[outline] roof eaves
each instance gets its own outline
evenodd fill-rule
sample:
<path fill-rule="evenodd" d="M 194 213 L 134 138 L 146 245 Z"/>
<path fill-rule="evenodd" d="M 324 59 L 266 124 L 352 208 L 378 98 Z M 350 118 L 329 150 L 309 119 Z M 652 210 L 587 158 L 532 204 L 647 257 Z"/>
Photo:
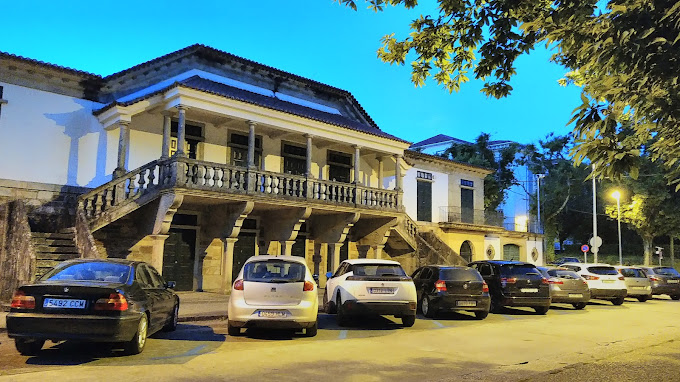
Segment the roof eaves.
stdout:
<path fill-rule="evenodd" d="M 419 152 L 414 150 L 405 150 L 405 156 L 410 156 L 416 159 L 444 162 L 450 164 L 456 164 L 481 170 L 494 172 L 494 169 L 489 168 L 481 166 L 475 165 L 438 156 Z"/>
<path fill-rule="evenodd" d="M 36 65 L 43 66 L 52 69 L 83 77 L 87 77 L 89 79 L 102 79 L 102 77 L 98 75 L 88 72 L 54 64 L 42 61 L 21 56 L 5 52 L 0 52 L 0 58 L 4 58 L 13 59 Z"/>

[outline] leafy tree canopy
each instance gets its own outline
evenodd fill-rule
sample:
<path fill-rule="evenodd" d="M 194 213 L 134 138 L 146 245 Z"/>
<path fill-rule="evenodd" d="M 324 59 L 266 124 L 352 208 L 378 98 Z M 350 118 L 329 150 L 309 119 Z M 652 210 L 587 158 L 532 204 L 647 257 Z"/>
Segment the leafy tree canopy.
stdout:
<path fill-rule="evenodd" d="M 421 87 L 430 76 L 450 92 L 455 91 L 472 76 L 485 82 L 482 91 L 488 96 L 500 98 L 511 94 L 510 78 L 515 74 L 515 59 L 540 44 L 554 47 L 556 52 L 551 60 L 571 71 L 563 83 L 575 83 L 582 86 L 582 105 L 574 111 L 575 132 L 577 136 L 574 152 L 577 163 L 587 159 L 595 165 L 595 176 L 620 179 L 625 173 L 636 179 L 641 167 L 640 156 L 644 153 L 665 166 L 668 181 L 680 184 L 680 54 L 680 2 L 675 0 L 437 0 L 438 14 L 420 16 L 410 24 L 410 36 L 400 39 L 393 34 L 385 36 L 378 51 L 379 59 L 389 63 L 405 65 L 407 55 L 412 54 L 412 82 Z M 374 11 L 382 11 L 386 5 L 418 8 L 418 0 L 365 0 Z M 334 0 L 356 10 L 358 0 Z"/>

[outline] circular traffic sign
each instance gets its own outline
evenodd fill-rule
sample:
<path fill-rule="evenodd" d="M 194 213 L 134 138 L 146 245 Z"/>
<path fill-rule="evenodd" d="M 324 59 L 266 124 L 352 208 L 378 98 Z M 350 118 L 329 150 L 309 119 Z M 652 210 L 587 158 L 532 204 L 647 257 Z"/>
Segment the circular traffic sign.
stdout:
<path fill-rule="evenodd" d="M 581 246 L 581 251 L 584 252 L 588 252 L 590 248 L 587 244 L 585 244 Z"/>
<path fill-rule="evenodd" d="M 597 248 L 601 246 L 603 242 L 601 237 L 597 236 L 593 237 L 592 237 L 589 242 L 591 246 Z"/>

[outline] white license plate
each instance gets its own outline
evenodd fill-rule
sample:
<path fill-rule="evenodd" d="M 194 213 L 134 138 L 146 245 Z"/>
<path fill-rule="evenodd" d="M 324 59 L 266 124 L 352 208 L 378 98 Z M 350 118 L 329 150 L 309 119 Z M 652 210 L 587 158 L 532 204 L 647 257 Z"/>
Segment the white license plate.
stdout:
<path fill-rule="evenodd" d="M 373 288 L 369 288 L 369 293 L 374 294 L 392 294 L 395 292 L 395 288 L 379 287 L 371 287 Z"/>
<path fill-rule="evenodd" d="M 680 280 L 667 280 L 667 283 L 670 284 L 675 284 L 679 283 Z"/>
<path fill-rule="evenodd" d="M 538 291 L 538 289 L 536 288 L 522 288 L 519 290 L 523 293 L 537 293 Z"/>
<path fill-rule="evenodd" d="M 617 280 L 602 280 L 603 283 L 613 283 Z"/>
<path fill-rule="evenodd" d="M 85 307 L 86 301 L 84 300 L 62 299 L 46 298 L 45 297 L 43 305 L 44 308 L 50 308 L 73 309 L 84 309 Z"/>
<path fill-rule="evenodd" d="M 466 307 L 474 307 L 478 304 L 477 303 L 476 301 L 457 301 L 456 304 L 457 306 Z"/>
<path fill-rule="evenodd" d="M 633 286 L 633 289 L 642 290 L 640 289 L 645 289 L 645 287 L 641 286 Z"/>
<path fill-rule="evenodd" d="M 287 312 L 281 311 L 259 311 L 258 313 L 258 317 L 269 318 L 283 318 L 287 317 Z"/>
<path fill-rule="evenodd" d="M 568 297 L 571 298 L 582 298 L 583 296 L 583 294 L 568 294 Z"/>

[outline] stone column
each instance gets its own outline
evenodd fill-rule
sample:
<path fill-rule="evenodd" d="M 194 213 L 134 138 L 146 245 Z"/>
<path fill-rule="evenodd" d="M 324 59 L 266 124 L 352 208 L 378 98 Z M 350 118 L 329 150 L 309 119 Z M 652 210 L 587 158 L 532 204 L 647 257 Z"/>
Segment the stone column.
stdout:
<path fill-rule="evenodd" d="M 379 189 L 383 189 L 384 167 L 383 157 L 380 156 L 377 158 L 378 162 L 378 187 Z"/>
<path fill-rule="evenodd" d="M 248 169 L 256 169 L 255 158 L 255 144 L 256 146 L 255 137 L 255 129 L 256 123 L 252 121 L 247 121 L 249 128 L 248 144 L 247 163 Z"/>
<path fill-rule="evenodd" d="M 332 272 L 336 271 L 340 264 L 340 250 L 343 244 L 344 243 L 327 243 L 327 251 L 328 261 L 332 262 Z"/>
<path fill-rule="evenodd" d="M 356 145 L 355 147 L 354 145 L 355 150 L 354 159 L 354 183 L 356 184 L 360 184 L 360 146 Z"/>
<path fill-rule="evenodd" d="M 233 260 L 234 245 L 239 238 L 224 238 L 224 250 L 223 254 L 221 271 L 222 277 L 221 284 L 220 293 L 225 294 L 230 293 L 232 284 Z"/>
<path fill-rule="evenodd" d="M 313 176 L 312 171 L 312 135 L 308 134 L 305 134 L 306 140 L 306 176 L 307 178 L 311 178 Z"/>
<path fill-rule="evenodd" d="M 280 255 L 283 256 L 291 256 L 292 251 L 292 247 L 295 243 L 295 240 L 286 240 L 284 241 L 280 241 Z"/>
<path fill-rule="evenodd" d="M 384 246 L 385 245 L 374 245 L 373 247 L 372 245 L 373 253 L 373 258 L 377 259 L 381 259 L 384 257 L 382 257 Z"/>
<path fill-rule="evenodd" d="M 185 136 L 186 134 L 185 117 L 186 107 L 182 105 L 178 105 L 177 108 L 179 113 L 178 122 L 178 132 L 177 136 L 178 144 L 176 155 L 179 157 L 187 157 L 187 153 L 185 153 L 185 144 L 186 140 Z"/>
<path fill-rule="evenodd" d="M 395 190 L 397 191 L 401 191 L 402 189 L 402 184 L 401 165 L 401 161 L 402 155 L 396 155 L 394 156 L 395 160 Z"/>
<path fill-rule="evenodd" d="M 169 156 L 171 136 L 171 115 L 169 111 L 164 111 L 160 114 L 162 114 L 164 119 L 163 122 L 163 131 L 162 152 L 160 158 L 163 159 L 167 159 Z"/>
<path fill-rule="evenodd" d="M 129 144 L 129 122 L 125 121 L 119 121 L 118 124 L 120 130 L 119 133 L 119 141 L 117 162 L 117 166 L 113 174 L 115 178 L 120 177 L 124 175 L 127 171 L 125 166 Z"/>

